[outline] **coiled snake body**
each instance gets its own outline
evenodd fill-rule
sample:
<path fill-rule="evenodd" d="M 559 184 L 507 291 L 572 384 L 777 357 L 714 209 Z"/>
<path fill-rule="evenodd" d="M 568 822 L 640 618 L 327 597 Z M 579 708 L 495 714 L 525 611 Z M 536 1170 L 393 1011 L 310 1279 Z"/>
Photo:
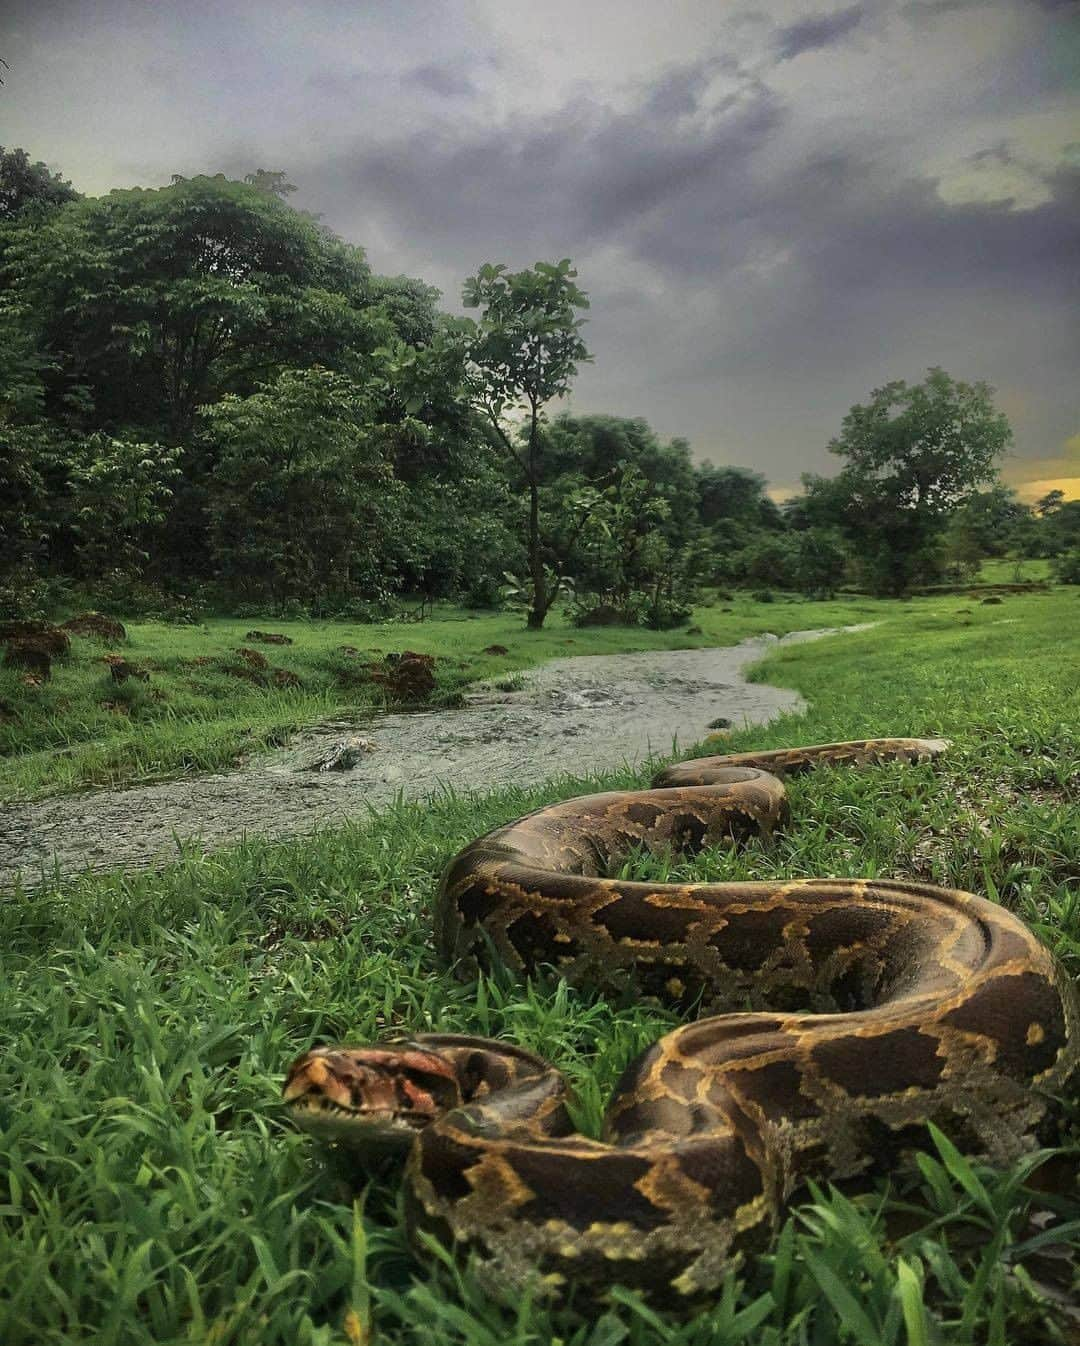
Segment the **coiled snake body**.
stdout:
<path fill-rule="evenodd" d="M 1033 1145 L 1051 1098 L 1065 1087 L 1080 1059 L 1076 990 L 1027 927 L 1005 909 L 970 894 L 907 881 L 834 879 L 679 884 L 624 881 L 603 876 L 634 848 L 687 851 L 774 829 L 787 820 L 783 775 L 815 766 L 934 759 L 947 745 L 939 740 L 887 739 L 689 760 L 660 772 L 650 790 L 591 795 L 544 807 L 473 842 L 450 863 L 440 886 L 436 921 L 442 951 L 465 965 L 494 956 L 523 975 L 548 964 L 572 982 L 606 990 L 635 989 L 691 1013 L 706 1014 L 665 1035 L 625 1071 L 607 1111 L 602 1141 L 582 1137 L 569 1119 L 564 1078 L 549 1063 L 508 1043 L 434 1034 L 366 1048 L 318 1048 L 293 1063 L 283 1095 L 296 1121 L 312 1131 L 364 1147 L 405 1145 L 408 1224 L 470 1255 L 484 1284 L 501 1299 L 528 1288 L 557 1298 L 570 1285 L 597 1294 L 615 1282 L 642 1289 L 659 1303 L 686 1305 L 713 1291 L 747 1248 L 765 1240 L 790 1193 L 808 1177 L 844 1178 L 890 1162 L 934 1121 L 962 1147 L 1003 1162 Z"/>

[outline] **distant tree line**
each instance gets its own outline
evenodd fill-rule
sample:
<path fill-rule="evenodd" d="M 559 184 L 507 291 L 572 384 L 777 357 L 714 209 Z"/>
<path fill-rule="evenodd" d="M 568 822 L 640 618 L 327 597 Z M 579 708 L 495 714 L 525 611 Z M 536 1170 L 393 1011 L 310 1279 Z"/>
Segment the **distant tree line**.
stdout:
<path fill-rule="evenodd" d="M 561 595 L 579 621 L 681 622 L 700 584 L 830 593 L 848 581 L 888 594 L 970 572 L 985 555 L 1058 556 L 1064 576 L 1080 543 L 1080 506 L 1050 496 L 1031 511 L 996 480 L 996 462 L 1010 435 L 984 384 L 964 385 L 933 369 L 923 385 L 890 384 L 849 414 L 833 447 L 844 463 L 836 478 L 805 478 L 805 493 L 780 509 L 768 496 L 764 477 L 742 468 L 695 463 L 685 440 L 662 441 L 643 419 L 552 414 L 588 353 L 581 331 L 587 300 L 568 259 L 516 272 L 486 264 L 464 286 L 475 320 L 441 313 L 436 290 L 416 279 L 375 275 L 362 252 L 286 201 L 294 189 L 283 174 L 259 170 L 240 183 L 220 177 L 175 178 L 169 187 L 86 198 L 22 150 L 0 151 L 0 617 L 42 613 L 78 588 L 103 606 L 191 615 L 207 608 L 381 617 L 410 597 L 449 597 L 477 606 L 520 601 L 537 628 Z"/>

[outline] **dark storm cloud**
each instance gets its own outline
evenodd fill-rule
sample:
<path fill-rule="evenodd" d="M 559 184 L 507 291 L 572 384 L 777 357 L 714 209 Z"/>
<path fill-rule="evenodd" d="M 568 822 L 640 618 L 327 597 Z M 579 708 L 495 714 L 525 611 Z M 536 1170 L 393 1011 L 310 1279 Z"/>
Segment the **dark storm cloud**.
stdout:
<path fill-rule="evenodd" d="M 944 203 L 929 182 L 911 179 L 871 195 L 854 189 L 845 206 L 796 192 L 759 203 L 758 227 L 768 235 L 789 240 L 793 262 L 787 288 L 772 296 L 760 335 L 771 356 L 781 362 L 800 351 L 825 367 L 831 360 L 849 358 L 866 340 L 887 345 L 892 331 L 913 318 L 927 334 L 927 350 L 932 350 L 934 317 L 958 301 L 972 303 L 1007 328 L 1010 305 L 1063 319 L 1080 302 L 1080 236 L 1074 225 L 1080 211 L 1080 173 L 1064 170 L 1052 179 L 1053 195 L 1044 205 L 1020 212 L 1005 202 Z M 985 334 L 975 329 L 970 333 L 973 354 Z M 737 365 L 748 349 L 733 347 L 730 358 Z"/>
<path fill-rule="evenodd" d="M 1074 384 L 1079 263 L 1075 226 L 1079 162 L 1053 166 L 1074 134 L 1065 119 L 1070 71 L 1063 19 L 1075 6 L 1052 0 L 822 0 L 746 0 L 746 9 L 680 0 L 669 23 L 645 0 L 551 1 L 550 19 L 498 0 L 399 0 L 394 6 L 315 0 L 304 6 L 221 0 L 153 6 L 142 0 L 7 0 L 0 29 L 10 141 L 58 168 L 82 190 L 168 183 L 169 174 L 283 168 L 301 189 L 293 201 L 366 250 L 377 271 L 410 273 L 442 286 L 454 308 L 462 278 L 487 259 L 518 266 L 571 255 L 593 302 L 586 336 L 596 358 L 575 384 L 575 407 L 649 417 L 661 433 L 688 435 L 698 453 L 758 467 L 779 483 L 832 466 L 824 447 L 850 404 L 892 377 L 916 378 L 931 363 L 1008 388 L 1026 451 L 1049 456 L 1077 429 Z"/>
<path fill-rule="evenodd" d="M 774 39 L 774 50 L 779 61 L 790 60 L 805 52 L 824 48 L 834 44 L 857 27 L 863 18 L 863 5 L 856 5 L 826 14 L 810 17 L 779 29 Z"/>
<path fill-rule="evenodd" d="M 906 12 L 914 16 L 925 15 L 938 15 L 964 11 L 981 7 L 985 4 L 985 0 L 907 0 L 903 7 Z"/>
<path fill-rule="evenodd" d="M 428 64 L 415 68 L 405 76 L 404 83 L 418 86 L 443 97 L 451 98 L 468 96 L 476 92 L 476 87 L 470 78 L 460 71 L 454 70 L 444 65 Z"/>
<path fill-rule="evenodd" d="M 432 275 L 425 258 L 440 258 L 449 304 L 455 304 L 459 280 L 485 259 L 523 265 L 539 258 L 574 257 L 593 300 L 588 335 L 598 361 L 578 382 L 584 406 L 616 407 L 690 436 L 699 451 L 755 464 L 777 481 L 793 480 L 803 467 L 830 470 L 823 446 L 848 405 L 891 377 L 918 378 L 928 364 L 942 362 L 959 377 L 1021 380 L 1037 394 L 1043 444 L 1072 432 L 1068 411 L 1054 391 L 1080 291 L 1080 170 L 1041 171 L 1002 140 L 968 156 L 980 172 L 1023 168 L 1039 176 L 1049 198 L 1033 209 L 1015 210 L 1007 198 L 950 204 L 932 178 L 896 169 L 875 138 L 793 159 L 780 172 L 761 169 L 792 130 L 788 105 L 756 78 L 728 62 L 704 59 L 664 72 L 619 109 L 580 98 L 552 113 L 417 134 L 374 147 L 359 141 L 350 152 L 304 170 L 306 192 L 346 234 L 408 238 L 409 253 L 395 255 L 394 264 Z M 708 391 L 722 385 L 735 449 L 717 450 L 716 404 Z M 807 439 L 821 446 L 792 466 L 793 444 Z M 347 212 L 351 201 L 363 201 L 365 226 Z"/>
<path fill-rule="evenodd" d="M 408 222 L 409 231 L 459 245 L 471 239 L 479 252 L 496 245 L 516 253 L 588 248 L 606 241 L 632 241 L 652 217 L 692 223 L 689 249 L 695 253 L 697 229 L 719 221 L 715 208 L 704 221 L 696 218 L 703 192 L 716 202 L 739 199 L 748 162 L 784 119 L 780 101 L 748 77 L 697 118 L 707 84 L 722 63 L 703 60 L 667 74 L 643 89 L 635 107 L 620 113 L 582 98 L 548 116 L 437 134 L 428 131 L 376 147 L 363 144 L 321 167 L 310 165 L 304 176 L 316 198 L 361 199 L 390 218 Z"/>
<path fill-rule="evenodd" d="M 427 132 L 375 147 L 358 143 L 353 151 L 305 170 L 305 183 L 314 199 L 361 199 L 390 225 L 395 219 L 428 248 L 458 254 L 471 243 L 476 252 L 514 255 L 577 252 L 615 242 L 646 264 L 679 279 L 717 282 L 766 247 L 788 251 L 805 285 L 816 280 L 842 303 L 849 292 L 883 284 L 932 289 L 1029 284 L 1054 290 L 1069 284 L 1076 259 L 1076 172 L 1063 166 L 1056 174 L 1039 170 L 1001 141 L 967 157 L 973 165 L 1023 166 L 1050 188 L 1051 200 L 1039 208 L 1015 212 L 1007 198 L 960 205 L 943 201 L 931 179 L 899 176 L 880 166 L 873 148 L 816 154 L 779 175 L 757 173 L 758 158 L 786 124 L 786 109 L 777 97 L 750 77 L 706 110 L 702 103 L 713 65 L 698 61 L 644 88 L 635 107 L 620 112 L 581 100 L 546 117 L 435 135 Z"/>

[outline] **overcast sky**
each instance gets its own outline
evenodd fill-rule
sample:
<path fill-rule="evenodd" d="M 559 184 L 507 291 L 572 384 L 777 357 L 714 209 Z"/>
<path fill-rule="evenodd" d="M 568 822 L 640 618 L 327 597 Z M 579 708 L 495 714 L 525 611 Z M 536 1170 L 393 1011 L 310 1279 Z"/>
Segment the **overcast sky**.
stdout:
<path fill-rule="evenodd" d="M 806 471 L 836 470 L 826 447 L 848 407 L 891 379 L 917 380 L 935 363 L 959 378 L 990 381 L 1017 434 L 1006 475 L 1029 496 L 1055 482 L 1080 497 L 1080 6 L 1073 0 L 892 0 L 817 7 L 813 0 L 194 0 L 0 0 L 0 54 L 9 65 L 0 94 L 0 143 L 23 146 L 88 193 L 169 183 L 170 175 L 281 169 L 300 187 L 292 203 L 318 213 L 384 273 L 408 272 L 438 286 L 456 309 L 463 277 L 489 259 L 517 266 L 572 256 L 593 304 L 586 336 L 596 360 L 578 377 L 571 409 L 646 417 L 663 436 L 687 436 L 698 458 L 758 468 L 782 494 Z"/>

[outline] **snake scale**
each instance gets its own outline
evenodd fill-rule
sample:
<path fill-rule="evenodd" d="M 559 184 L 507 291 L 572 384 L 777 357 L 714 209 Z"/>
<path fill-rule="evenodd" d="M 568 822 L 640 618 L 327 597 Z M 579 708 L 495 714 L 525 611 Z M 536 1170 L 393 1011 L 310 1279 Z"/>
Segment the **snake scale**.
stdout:
<path fill-rule="evenodd" d="M 655 884 L 607 877 L 633 849 L 685 852 L 775 830 L 789 819 L 783 776 L 818 766 L 930 761 L 948 746 L 941 740 L 881 739 L 688 760 L 661 771 L 648 790 L 589 795 L 539 809 L 472 842 L 449 864 L 439 888 L 436 925 L 441 952 L 461 968 L 497 960 L 524 976 L 549 965 L 571 982 L 606 992 L 634 991 L 685 1011 L 688 1021 L 656 1042 L 625 1070 L 608 1108 L 601 1141 L 575 1132 L 563 1076 L 544 1059 L 501 1041 L 432 1034 L 365 1047 L 318 1047 L 292 1064 L 283 1094 L 290 1113 L 306 1130 L 374 1152 L 407 1147 L 406 1218 L 414 1241 L 425 1231 L 469 1257 L 481 1282 L 495 1297 L 600 1295 L 615 1282 L 641 1290 L 660 1306 L 690 1306 L 711 1294 L 748 1249 L 764 1245 L 792 1191 L 809 1178 L 844 1178 L 891 1165 L 902 1150 L 924 1142 L 931 1121 L 965 1149 L 1002 1163 L 1034 1145 L 1054 1095 L 1062 1092 L 1080 1061 L 1076 990 L 1028 928 L 1004 908 L 973 895 L 906 880 L 853 879 Z"/>

